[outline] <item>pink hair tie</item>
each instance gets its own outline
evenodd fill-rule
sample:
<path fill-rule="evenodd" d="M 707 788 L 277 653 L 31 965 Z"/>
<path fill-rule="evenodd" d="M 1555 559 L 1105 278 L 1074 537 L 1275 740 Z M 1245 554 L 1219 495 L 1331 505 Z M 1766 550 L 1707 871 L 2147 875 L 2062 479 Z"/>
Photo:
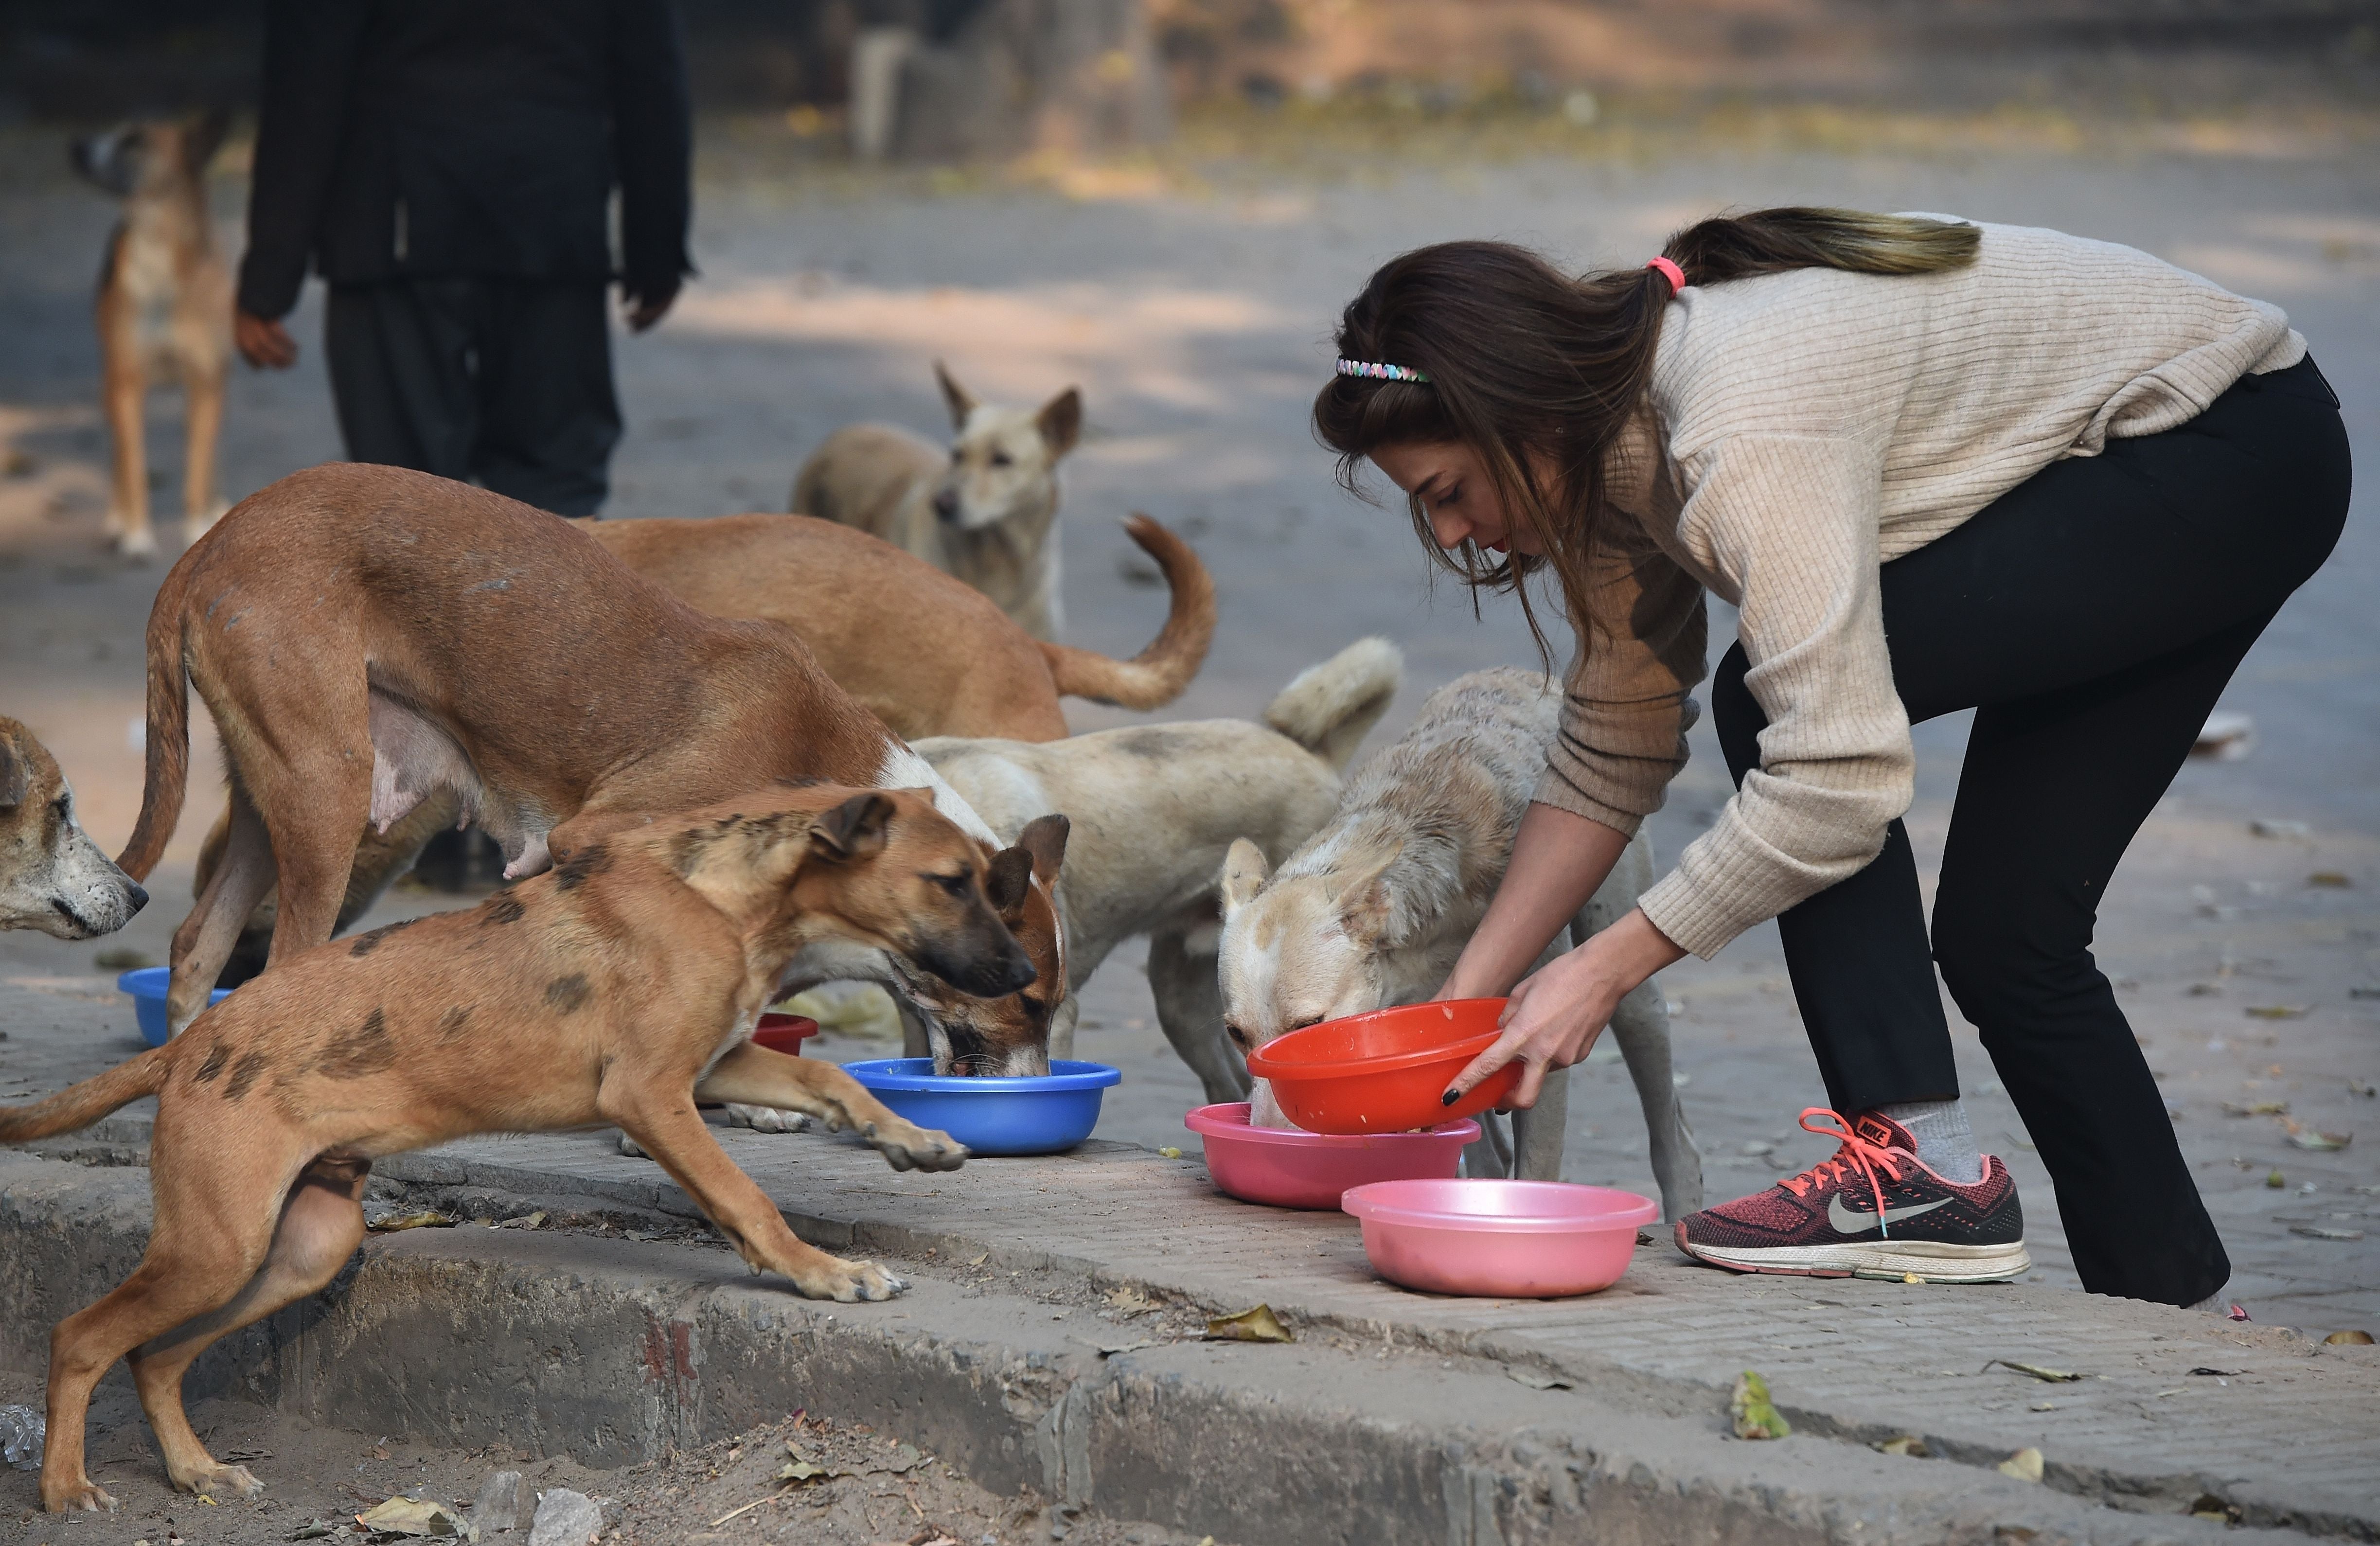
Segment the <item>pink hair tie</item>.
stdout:
<path fill-rule="evenodd" d="M 1682 270 L 1678 263 L 1665 256 L 1656 256 L 1647 262 L 1646 267 L 1659 272 L 1670 284 L 1673 295 L 1686 287 L 1686 280 Z"/>

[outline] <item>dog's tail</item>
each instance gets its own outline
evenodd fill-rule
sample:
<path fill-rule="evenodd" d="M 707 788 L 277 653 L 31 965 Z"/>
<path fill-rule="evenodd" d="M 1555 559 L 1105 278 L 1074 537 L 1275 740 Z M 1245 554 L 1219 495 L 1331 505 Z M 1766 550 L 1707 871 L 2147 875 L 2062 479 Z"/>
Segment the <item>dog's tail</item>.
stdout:
<path fill-rule="evenodd" d="M 188 698 L 184 658 L 184 605 L 189 554 L 169 572 L 153 603 L 145 636 L 146 684 L 145 767 L 143 803 L 133 833 L 116 863 L 136 880 L 145 880 L 159 860 L 178 822 L 187 792 L 188 756 Z"/>
<path fill-rule="evenodd" d="M 1266 724 L 1344 772 L 1360 742 L 1386 712 L 1402 681 L 1402 652 L 1385 638 L 1360 639 L 1330 659 L 1302 671 L 1269 705 L 1263 716 Z"/>
<path fill-rule="evenodd" d="M 21 1142 L 80 1129 L 132 1102 L 159 1092 L 172 1070 L 171 1044 L 145 1053 L 105 1072 L 42 1100 L 27 1104 L 0 1107 L 0 1142 Z"/>
<path fill-rule="evenodd" d="M 1201 560 L 1181 537 L 1145 514 L 1135 514 L 1123 523 L 1131 539 L 1155 560 L 1170 586 L 1172 597 L 1167 621 L 1157 638 L 1130 662 L 1045 640 L 1039 643 L 1060 693 L 1136 710 L 1152 710 L 1174 700 L 1198 673 L 1211 643 L 1218 617 L 1213 579 Z"/>

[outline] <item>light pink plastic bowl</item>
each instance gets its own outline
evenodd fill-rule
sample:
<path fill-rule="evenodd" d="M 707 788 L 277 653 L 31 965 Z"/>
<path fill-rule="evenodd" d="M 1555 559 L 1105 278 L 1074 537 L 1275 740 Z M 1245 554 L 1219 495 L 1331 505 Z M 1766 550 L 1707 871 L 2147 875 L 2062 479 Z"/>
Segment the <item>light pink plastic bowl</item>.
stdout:
<path fill-rule="evenodd" d="M 1597 1292 L 1618 1281 L 1630 1263 L 1638 1229 L 1659 1218 L 1658 1202 L 1621 1189 L 1563 1183 L 1487 1179 L 1390 1180 L 1352 1188 L 1342 1197 L 1342 1208 L 1361 1221 L 1365 1249 L 1376 1272 L 1405 1288 L 1468 1296 L 1556 1297 Z"/>
<path fill-rule="evenodd" d="M 1463 1147 L 1479 1137 L 1478 1124 L 1466 1118 L 1418 1132 L 1346 1137 L 1250 1126 L 1247 1102 L 1207 1105 L 1188 1112 L 1184 1125 L 1201 1138 L 1210 1175 L 1221 1191 L 1242 1199 L 1281 1207 L 1318 1210 L 1337 1209 L 1349 1187 L 1390 1181 L 1447 1179 L 1455 1175 Z"/>

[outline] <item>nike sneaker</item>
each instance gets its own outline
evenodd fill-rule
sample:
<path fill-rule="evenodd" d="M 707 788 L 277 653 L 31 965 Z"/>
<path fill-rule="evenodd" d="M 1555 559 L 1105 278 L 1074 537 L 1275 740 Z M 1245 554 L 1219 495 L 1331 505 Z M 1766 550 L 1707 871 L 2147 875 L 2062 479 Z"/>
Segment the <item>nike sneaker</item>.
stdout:
<path fill-rule="evenodd" d="M 1689 1215 L 1676 1224 L 1676 1242 L 1691 1258 L 1740 1272 L 1960 1283 L 1999 1281 L 2019 1277 L 2032 1268 L 2022 1237 L 2022 1214 L 2012 1180 L 1998 1157 L 1985 1156 L 1983 1176 L 1971 1186 L 1949 1181 L 1918 1161 L 1913 1139 L 1900 1125 L 1872 1112 L 1850 1121 L 1830 1109 L 1811 1108 L 1801 1114 L 1803 1129 L 1839 1139 L 1834 1157 L 1761 1193 Z"/>

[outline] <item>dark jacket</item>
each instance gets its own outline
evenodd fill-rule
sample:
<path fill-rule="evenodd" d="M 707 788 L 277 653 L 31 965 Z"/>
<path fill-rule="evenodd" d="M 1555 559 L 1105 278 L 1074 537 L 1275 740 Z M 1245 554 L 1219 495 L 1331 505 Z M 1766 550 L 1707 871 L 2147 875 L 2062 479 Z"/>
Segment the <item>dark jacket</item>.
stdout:
<path fill-rule="evenodd" d="M 238 306 L 261 318 L 279 318 L 294 306 L 310 263 L 333 284 L 455 274 L 600 281 L 618 275 L 633 295 L 669 296 L 687 272 L 691 126 L 682 40 L 669 0 L 269 0 L 261 104 Z M 615 263 L 609 229 L 609 198 L 620 189 L 620 250 Z"/>

